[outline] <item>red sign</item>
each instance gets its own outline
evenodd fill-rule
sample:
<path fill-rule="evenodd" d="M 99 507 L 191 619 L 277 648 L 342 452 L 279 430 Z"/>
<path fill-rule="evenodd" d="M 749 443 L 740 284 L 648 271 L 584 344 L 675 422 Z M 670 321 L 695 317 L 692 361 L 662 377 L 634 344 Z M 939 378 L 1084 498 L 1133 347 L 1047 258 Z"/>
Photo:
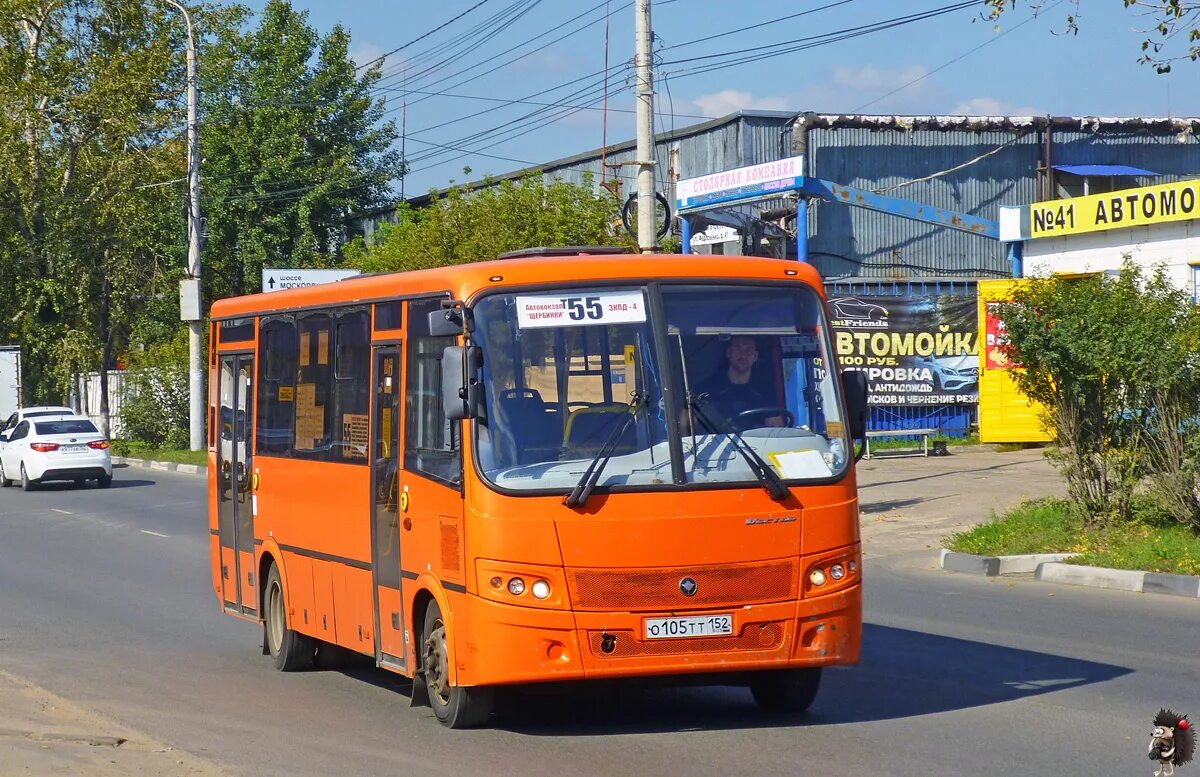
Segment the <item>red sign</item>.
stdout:
<path fill-rule="evenodd" d="M 987 303 L 985 315 L 985 369 L 1008 369 L 1020 366 L 1009 358 L 1006 352 L 1008 344 L 1008 340 L 1004 324 L 997 314 L 998 303 Z"/>

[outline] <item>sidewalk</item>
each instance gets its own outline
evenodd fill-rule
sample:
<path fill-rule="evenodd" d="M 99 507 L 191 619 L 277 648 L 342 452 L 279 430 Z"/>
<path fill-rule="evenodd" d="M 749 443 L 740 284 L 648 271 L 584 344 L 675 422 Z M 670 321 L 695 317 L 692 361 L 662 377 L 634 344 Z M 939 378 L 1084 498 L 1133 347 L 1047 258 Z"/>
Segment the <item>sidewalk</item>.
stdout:
<path fill-rule="evenodd" d="M 101 777 L 136 775 L 142 777 L 215 777 L 226 773 L 217 765 L 168 747 L 5 672 L 0 671 L 0 776 L 77 774 Z"/>
<path fill-rule="evenodd" d="M 1001 512 L 1015 506 L 1025 499 L 1066 494 L 1061 478 L 1038 449 L 999 453 L 985 446 L 951 447 L 948 457 L 880 457 L 862 461 L 857 464 L 863 549 L 866 558 L 939 548 L 943 537 L 989 520 L 993 512 Z"/>

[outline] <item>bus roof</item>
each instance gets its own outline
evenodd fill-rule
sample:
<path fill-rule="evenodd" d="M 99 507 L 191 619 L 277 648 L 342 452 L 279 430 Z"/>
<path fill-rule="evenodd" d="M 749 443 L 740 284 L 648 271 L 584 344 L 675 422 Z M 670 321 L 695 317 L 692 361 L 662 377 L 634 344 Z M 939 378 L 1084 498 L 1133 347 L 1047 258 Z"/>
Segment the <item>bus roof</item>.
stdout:
<path fill-rule="evenodd" d="M 489 261 L 407 272 L 371 274 L 320 285 L 218 300 L 212 305 L 212 318 L 226 319 L 290 310 L 384 300 L 393 298 L 445 292 L 458 299 L 469 299 L 485 289 L 543 284 L 665 279 L 734 279 L 796 281 L 807 283 L 823 294 L 822 280 L 812 265 L 802 262 L 757 257 L 653 254 L 602 255 L 569 253 L 565 254 Z"/>

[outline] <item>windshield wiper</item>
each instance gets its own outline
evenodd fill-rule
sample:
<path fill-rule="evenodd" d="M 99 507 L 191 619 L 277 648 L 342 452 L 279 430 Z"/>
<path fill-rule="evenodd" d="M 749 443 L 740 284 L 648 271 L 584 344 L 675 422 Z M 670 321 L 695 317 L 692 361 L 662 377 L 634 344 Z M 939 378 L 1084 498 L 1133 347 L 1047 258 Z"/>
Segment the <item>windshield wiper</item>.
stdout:
<path fill-rule="evenodd" d="M 631 397 L 626 415 L 615 425 L 611 433 L 592 460 L 578 483 L 564 499 L 563 504 L 570 507 L 580 507 L 584 505 L 593 491 L 619 440 L 633 422 L 645 400 L 645 395 L 639 392 L 634 392 Z"/>
<path fill-rule="evenodd" d="M 689 394 L 687 398 L 687 404 L 710 431 L 726 435 L 773 500 L 783 502 L 791 493 L 778 474 L 744 439 L 732 424 L 727 423 L 722 426 L 717 424 L 702 406 L 708 403 L 708 394 L 702 393 L 697 395 Z"/>

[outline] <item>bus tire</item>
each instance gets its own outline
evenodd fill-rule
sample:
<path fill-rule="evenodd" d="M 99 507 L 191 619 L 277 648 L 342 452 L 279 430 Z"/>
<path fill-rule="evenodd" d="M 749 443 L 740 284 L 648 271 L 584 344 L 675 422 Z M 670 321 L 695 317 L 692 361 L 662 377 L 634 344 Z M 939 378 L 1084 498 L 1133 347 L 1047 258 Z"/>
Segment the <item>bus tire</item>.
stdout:
<path fill-rule="evenodd" d="M 420 661 L 430 704 L 439 722 L 452 729 L 476 727 L 489 721 L 494 705 L 494 693 L 492 688 L 455 686 L 449 683 L 449 656 L 447 631 L 437 602 L 430 602 L 426 611 L 422 635 Z"/>
<path fill-rule="evenodd" d="M 286 618 L 286 611 L 281 579 L 277 566 L 273 563 L 268 574 L 264 600 L 264 638 L 267 654 L 271 656 L 277 670 L 286 672 L 303 670 L 312 666 L 315 651 L 315 645 L 312 639 L 289 628 Z"/>
<path fill-rule="evenodd" d="M 822 672 L 821 667 L 756 672 L 750 683 L 750 690 L 758 706 L 765 711 L 773 713 L 802 713 L 809 709 L 815 700 L 819 688 Z"/>

